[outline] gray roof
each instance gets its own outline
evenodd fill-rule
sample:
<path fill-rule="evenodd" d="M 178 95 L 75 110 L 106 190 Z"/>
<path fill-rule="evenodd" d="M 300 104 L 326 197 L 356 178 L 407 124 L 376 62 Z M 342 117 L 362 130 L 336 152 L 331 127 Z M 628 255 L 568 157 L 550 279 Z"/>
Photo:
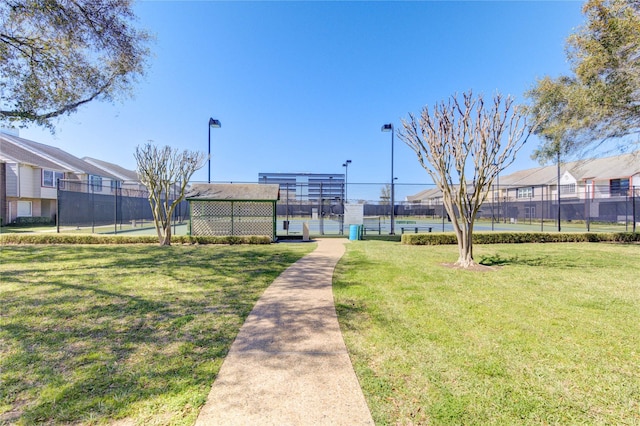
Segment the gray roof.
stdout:
<path fill-rule="evenodd" d="M 640 173 L 640 151 L 629 153 L 612 157 L 595 159 L 578 161 L 571 163 L 571 167 L 569 171 L 572 175 L 578 179 L 602 179 L 604 180 L 622 178 L 628 178 Z"/>
<path fill-rule="evenodd" d="M 279 198 L 279 185 L 275 184 L 193 184 L 185 197 L 187 200 L 219 200 L 240 201 L 244 200 L 261 201 L 277 201 Z"/>
<path fill-rule="evenodd" d="M 561 174 L 568 172 L 578 181 L 587 179 L 606 180 L 621 178 L 628 178 L 640 173 L 640 151 L 609 157 L 579 160 L 565 163 L 561 163 Z M 554 184 L 557 180 L 557 165 L 553 165 L 524 170 L 500 177 L 500 186 L 522 186 L 545 185 Z"/>
<path fill-rule="evenodd" d="M 500 185 L 504 187 L 511 186 L 525 186 L 546 185 L 554 183 L 557 179 L 557 166 L 553 165 L 518 171 L 510 174 L 498 177 Z M 561 165 L 561 174 L 567 169 L 566 165 Z M 497 185 L 498 180 L 495 181 Z"/>
<path fill-rule="evenodd" d="M 573 161 L 561 164 L 561 175 L 568 171 L 578 182 L 590 179 L 597 180 L 625 179 L 640 174 L 640 151 L 609 157 Z M 499 175 L 499 182 L 500 188 L 513 187 L 523 187 L 543 185 L 555 185 L 557 181 L 557 165 L 552 165 L 522 170 L 506 175 Z M 406 197 L 408 201 L 413 202 L 441 197 L 440 191 L 434 187 Z M 494 185 L 499 183 L 496 179 Z"/>
<path fill-rule="evenodd" d="M 55 170 L 60 170 L 95 175 L 115 179 L 119 178 L 93 165 L 58 148 L 51 146 L 39 143 L 4 133 L 0 133 L 0 139 L 2 142 L 2 153 L 6 150 L 16 149 L 15 153 L 20 152 L 23 158 L 14 158 L 19 162 L 43 168 L 51 168 Z"/>
<path fill-rule="evenodd" d="M 409 202 L 418 202 L 422 200 L 428 199 L 432 199 L 438 197 L 442 197 L 442 192 L 439 188 L 435 187 L 436 188 L 431 188 L 421 191 L 417 194 L 411 195 L 406 196 L 406 200 Z"/>
<path fill-rule="evenodd" d="M 101 160 L 96 159 L 89 157 L 83 157 L 82 160 L 91 164 L 107 172 L 117 176 L 122 180 L 135 181 L 139 181 L 138 175 L 136 171 L 129 170 L 118 165 L 108 162 Z"/>
<path fill-rule="evenodd" d="M 59 163 L 52 161 L 47 158 L 32 151 L 30 151 L 19 145 L 17 145 L 6 139 L 4 134 L 0 134 L 0 159 L 5 162 L 16 163 L 58 171 L 71 171 L 71 169 Z"/>

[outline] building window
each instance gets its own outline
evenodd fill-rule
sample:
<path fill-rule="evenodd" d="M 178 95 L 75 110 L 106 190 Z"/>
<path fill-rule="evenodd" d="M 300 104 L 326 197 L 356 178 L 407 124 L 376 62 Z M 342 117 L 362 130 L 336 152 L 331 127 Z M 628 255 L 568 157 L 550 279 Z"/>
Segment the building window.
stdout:
<path fill-rule="evenodd" d="M 517 198 L 521 199 L 524 198 L 532 198 L 534 194 L 533 187 L 528 187 L 526 188 L 517 188 L 516 193 Z"/>
<path fill-rule="evenodd" d="M 42 169 L 42 187 L 55 188 L 59 178 L 60 180 L 64 179 L 64 173 L 60 172 L 56 172 L 51 170 L 46 170 Z"/>
<path fill-rule="evenodd" d="M 89 181 L 90 179 L 90 185 L 93 192 L 101 192 L 102 190 L 102 177 L 98 176 L 91 175 Z"/>
<path fill-rule="evenodd" d="M 576 190 L 576 184 L 574 183 L 572 184 L 560 185 L 560 193 L 563 194 L 575 194 Z"/>
<path fill-rule="evenodd" d="M 116 192 L 116 190 L 121 188 L 121 182 L 116 180 L 111 180 L 110 182 L 111 192 Z"/>
<path fill-rule="evenodd" d="M 17 204 L 17 217 L 31 217 L 32 215 L 32 202 L 30 201 L 18 201 Z"/>
<path fill-rule="evenodd" d="M 610 180 L 610 195 L 615 196 L 626 196 L 629 191 L 629 178 L 625 179 L 614 179 Z"/>

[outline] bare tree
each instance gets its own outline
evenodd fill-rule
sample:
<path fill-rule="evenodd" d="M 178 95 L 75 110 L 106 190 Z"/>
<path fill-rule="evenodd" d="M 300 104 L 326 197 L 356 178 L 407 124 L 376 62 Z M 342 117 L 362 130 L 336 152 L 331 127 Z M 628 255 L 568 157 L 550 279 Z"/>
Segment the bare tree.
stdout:
<path fill-rule="evenodd" d="M 185 189 L 193 173 L 203 166 L 207 157 L 205 153 L 185 150 L 181 152 L 177 149 L 167 146 L 160 148 L 150 143 L 136 147 L 135 156 L 137 163 L 137 172 L 140 180 L 147 188 L 149 192 L 148 198 L 153 214 L 160 245 L 171 245 L 171 217 L 176 207 L 184 198 Z"/>
<path fill-rule="evenodd" d="M 450 218 L 458 240 L 459 256 L 456 265 L 466 268 L 474 266 L 472 239 L 474 223 L 479 209 L 486 199 L 494 180 L 500 172 L 514 162 L 516 154 L 528 138 L 532 130 L 526 123 L 527 113 L 523 107 L 514 106 L 512 98 L 508 97 L 504 100 L 500 94 L 495 95 L 491 106 L 486 107 L 482 96 L 475 97 L 471 92 L 463 94 L 461 101 L 455 96 L 436 105 L 432 111 L 424 107 L 419 118 L 409 113 L 409 119 L 402 121 L 403 129 L 399 136 L 416 154 L 419 162 L 442 192 L 444 205 Z"/>
<path fill-rule="evenodd" d="M 383 205 L 389 205 L 390 203 L 391 195 L 390 197 L 391 191 L 391 186 L 390 184 L 386 184 L 381 188 L 380 193 L 380 204 Z"/>

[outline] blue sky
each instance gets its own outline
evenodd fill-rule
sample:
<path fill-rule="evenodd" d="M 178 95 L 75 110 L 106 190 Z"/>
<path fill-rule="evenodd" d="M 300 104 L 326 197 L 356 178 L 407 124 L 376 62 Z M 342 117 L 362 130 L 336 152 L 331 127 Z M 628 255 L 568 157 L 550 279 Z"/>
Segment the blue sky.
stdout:
<path fill-rule="evenodd" d="M 384 183 L 390 180 L 391 135 L 380 131 L 382 124 L 392 122 L 398 128 L 408 113 L 471 89 L 490 98 L 496 91 L 523 101 L 523 95 L 539 77 L 569 72 L 564 51 L 566 38 L 583 22 L 582 1 L 408 1 L 302 2 L 144 1 L 134 4 L 140 25 L 156 36 L 148 74 L 136 85 L 133 98 L 115 103 L 92 103 L 58 122 L 55 135 L 37 128 L 21 129 L 20 136 L 59 147 L 79 157 L 90 156 L 135 169 L 134 148 L 151 140 L 158 144 L 207 152 L 209 116 L 221 120 L 222 128 L 211 130 L 212 176 L 213 181 L 255 182 L 259 172 L 343 173 L 342 163 L 349 158 L 350 199 L 358 183 Z M 397 178 L 397 199 L 421 189 L 407 184 L 431 182 L 410 149 L 395 138 L 395 174 Z M 529 157 L 538 142 L 532 138 L 511 170 L 538 166 Z M 195 181 L 207 181 L 207 166 L 194 174 Z"/>

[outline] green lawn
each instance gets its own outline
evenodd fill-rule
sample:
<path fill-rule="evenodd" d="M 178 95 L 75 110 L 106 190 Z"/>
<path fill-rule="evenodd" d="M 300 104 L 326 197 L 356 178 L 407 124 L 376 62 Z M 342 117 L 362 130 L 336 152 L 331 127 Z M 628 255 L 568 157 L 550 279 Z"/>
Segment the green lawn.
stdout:
<path fill-rule="evenodd" d="M 153 245 L 104 246 L 0 246 L 0 424 L 110 424 L 118 420 L 125 424 L 193 424 L 225 356 L 242 323 L 265 288 L 289 265 L 314 248 L 313 244 L 279 244 L 267 246 L 183 246 L 161 247 Z"/>
<path fill-rule="evenodd" d="M 334 289 L 341 326 L 358 376 L 377 424 L 536 424 L 640 424 L 640 245 L 589 244 L 475 245 L 475 258 L 495 267 L 493 272 L 475 272 L 450 269 L 442 264 L 456 261 L 456 246 L 409 246 L 379 241 L 357 241 L 350 244 L 336 271 Z"/>
<path fill-rule="evenodd" d="M 638 273 L 639 245 L 588 244 L 476 245 L 476 258 L 497 269 L 491 272 L 472 272 L 449 269 L 441 264 L 456 260 L 456 246 L 410 246 L 380 241 L 352 241 L 336 270 L 335 295 L 343 333 L 376 424 L 640 424 L 640 277 Z M 280 272 L 316 245 L 279 244 L 267 246 L 8 246 L 0 247 L 0 424 L 193 424 L 235 335 L 259 296 Z"/>

